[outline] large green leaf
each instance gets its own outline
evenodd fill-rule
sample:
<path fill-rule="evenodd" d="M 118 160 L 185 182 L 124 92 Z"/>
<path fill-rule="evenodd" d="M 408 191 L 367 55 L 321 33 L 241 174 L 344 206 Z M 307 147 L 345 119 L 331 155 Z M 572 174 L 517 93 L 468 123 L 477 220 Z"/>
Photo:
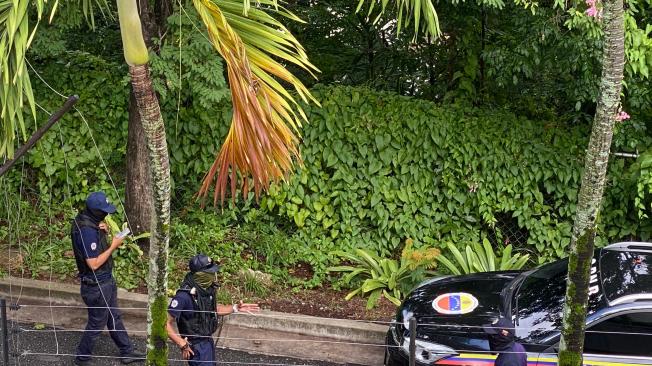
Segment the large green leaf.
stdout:
<path fill-rule="evenodd" d="M 382 293 L 382 289 L 376 289 L 376 290 L 372 292 L 369 296 L 366 307 L 368 310 L 373 308 L 375 306 L 379 299 Z"/>
<path fill-rule="evenodd" d="M 444 255 L 442 253 L 437 259 L 440 263 L 444 264 L 449 271 L 455 275 L 461 275 L 462 273 L 459 268 Z"/>
<path fill-rule="evenodd" d="M 386 283 L 382 281 L 375 279 L 369 279 L 365 280 L 362 286 L 362 291 L 366 293 L 375 290 L 379 288 L 384 288 L 386 287 Z"/>
<path fill-rule="evenodd" d="M 493 249 L 488 239 L 484 238 L 483 240 L 483 244 L 484 250 L 487 260 L 487 265 L 486 267 L 488 271 L 495 271 L 496 269 L 496 257 Z"/>
<path fill-rule="evenodd" d="M 457 261 L 458 265 L 460 265 L 463 273 L 471 273 L 471 270 L 469 264 L 462 254 L 460 252 L 452 243 L 448 243 L 448 248 L 453 255 L 454 257 Z"/>

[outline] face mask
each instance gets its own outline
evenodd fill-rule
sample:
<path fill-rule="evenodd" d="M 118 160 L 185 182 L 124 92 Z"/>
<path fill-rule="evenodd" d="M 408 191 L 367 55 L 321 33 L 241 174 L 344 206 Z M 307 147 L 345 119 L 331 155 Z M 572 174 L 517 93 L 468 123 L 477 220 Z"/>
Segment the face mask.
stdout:
<path fill-rule="evenodd" d="M 217 273 L 197 272 L 193 274 L 193 278 L 196 283 L 201 287 L 204 289 L 207 289 L 212 286 L 217 286 Z"/>
<path fill-rule="evenodd" d="M 86 212 L 88 216 L 89 216 L 98 223 L 102 221 L 107 215 L 107 213 L 103 211 L 94 209 L 86 208 Z"/>
<path fill-rule="evenodd" d="M 493 335 L 489 335 L 489 341 L 490 347 L 492 351 L 498 351 L 505 350 L 511 347 L 514 341 L 514 337 L 511 333 L 507 333 L 507 335 L 502 334 L 502 331 L 497 334 Z"/>

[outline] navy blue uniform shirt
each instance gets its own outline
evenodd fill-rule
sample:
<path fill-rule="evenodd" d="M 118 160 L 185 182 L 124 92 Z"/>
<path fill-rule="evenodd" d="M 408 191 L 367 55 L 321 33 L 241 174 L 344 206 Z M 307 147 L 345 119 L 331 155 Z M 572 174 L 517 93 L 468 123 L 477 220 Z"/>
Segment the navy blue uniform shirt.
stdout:
<path fill-rule="evenodd" d="M 178 291 L 172 299 L 168 308 L 169 314 L 176 319 L 180 316 L 184 316 L 184 319 L 188 319 L 192 317 L 194 308 L 192 296 L 186 291 Z"/>
<path fill-rule="evenodd" d="M 87 259 L 97 258 L 101 254 L 99 242 L 100 242 L 100 237 L 97 230 L 86 226 L 81 226 L 79 232 L 75 231 L 73 235 L 78 236 L 72 241 L 76 245 L 81 245 L 79 249 L 82 255 L 84 260 Z M 112 274 L 107 272 L 108 273 L 101 273 L 97 275 L 97 281 L 103 281 L 112 278 Z M 92 276 L 91 279 L 96 280 Z"/>

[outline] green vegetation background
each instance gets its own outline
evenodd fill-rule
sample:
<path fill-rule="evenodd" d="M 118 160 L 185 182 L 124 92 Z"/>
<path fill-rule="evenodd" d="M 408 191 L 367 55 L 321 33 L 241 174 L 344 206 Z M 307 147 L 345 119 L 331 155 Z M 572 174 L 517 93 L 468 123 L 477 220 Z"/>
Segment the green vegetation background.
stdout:
<path fill-rule="evenodd" d="M 509 6 L 493 24 L 495 28 L 509 26 L 511 32 L 493 36 L 490 49 L 482 51 L 487 63 L 480 75 L 479 44 L 472 38 L 474 11 L 453 19 L 443 27 L 465 30 L 458 40 L 466 54 L 452 54 L 453 48 L 440 47 L 435 55 L 418 48 L 400 52 L 411 43 L 400 38 L 392 48 L 380 43 L 381 32 L 368 27 L 364 33 L 343 25 L 342 39 L 323 38 L 332 19 L 313 7 L 301 14 L 312 20 L 311 31 L 299 33 L 324 74 L 321 79 L 330 86 L 314 85 L 312 89 L 323 107 L 305 106 L 310 123 L 302 127 L 302 163 L 287 183 L 275 185 L 258 201 L 252 195 L 222 208 L 201 210 L 192 197 L 226 134 L 230 117 L 229 93 L 221 62 L 189 18 L 176 15 L 169 19 L 169 33 L 151 62 L 168 132 L 174 190 L 174 209 L 171 268 L 173 281 L 179 277 L 187 257 L 202 251 L 221 259 L 228 273 L 245 268 L 266 271 L 282 282 L 310 287 L 337 280 L 328 276 L 327 267 L 338 263 L 333 251 L 364 247 L 386 257 L 398 258 L 407 238 L 416 246 L 445 247 L 449 241 L 458 247 L 488 239 L 496 249 L 511 243 L 516 251 L 531 253 L 532 265 L 564 256 L 569 242 L 595 90 L 597 39 L 582 39 L 588 25 L 579 25 L 564 38 L 545 22 L 555 11 L 542 9 L 527 28 L 517 26 L 525 10 Z M 74 274 L 74 262 L 69 256 L 68 222 L 89 192 L 103 189 L 116 202 L 123 197 L 128 115 L 128 83 L 116 29 L 104 25 L 94 33 L 44 26 L 30 54 L 31 64 L 51 87 L 64 94 L 79 94 L 78 112 L 68 114 L 1 183 L 4 204 L 0 205 L 0 242 L 19 245 L 26 276 L 69 276 Z M 641 181 L 646 154 L 637 160 L 613 156 L 597 240 L 599 245 L 619 240 L 650 239 L 652 226 L 646 216 L 649 203 L 646 181 Z M 650 144 L 646 126 L 650 111 L 650 89 L 641 76 L 629 69 L 626 108 L 634 118 L 618 126 L 613 151 L 644 152 Z M 117 277 L 122 287 L 135 288 L 142 282 L 146 269 L 136 252 L 123 248 L 119 253 Z M 63 102 L 45 83 L 34 77 L 35 94 L 41 107 L 37 121 L 42 121 Z M 425 70 L 415 61 L 434 57 L 450 60 L 445 71 Z M 385 61 L 371 60 L 352 43 L 366 44 L 369 36 L 376 56 Z M 519 35 L 546 31 L 548 41 L 520 42 Z M 298 264 L 311 269 L 307 277 L 296 278 L 291 275 Z M 332 11 L 348 12 L 347 4 L 336 2 Z M 432 79 L 432 73 L 448 78 L 449 83 Z M 413 80 L 403 78 L 407 70 L 414 70 Z M 557 56 L 543 57 L 554 50 Z M 336 22 L 352 21 L 337 17 Z"/>

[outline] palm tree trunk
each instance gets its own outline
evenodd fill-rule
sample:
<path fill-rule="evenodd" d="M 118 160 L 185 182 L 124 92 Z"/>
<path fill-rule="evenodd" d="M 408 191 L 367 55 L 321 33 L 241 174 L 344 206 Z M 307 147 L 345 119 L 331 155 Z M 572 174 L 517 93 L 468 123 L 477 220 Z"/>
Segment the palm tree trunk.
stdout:
<path fill-rule="evenodd" d="M 141 120 L 138 107 L 133 90 L 130 92 L 129 111 L 128 136 L 127 146 L 126 165 L 125 207 L 128 220 L 132 231 L 136 234 L 149 231 L 154 209 L 152 187 L 150 176 L 148 149 L 145 134 Z M 138 240 L 138 244 L 144 252 L 148 253 L 149 243 L 148 237 Z"/>
<path fill-rule="evenodd" d="M 153 185 L 154 213 L 151 224 L 151 232 L 149 254 L 148 295 L 148 322 L 147 365 L 167 365 L 167 334 L 165 328 L 167 317 L 167 270 L 170 223 L 170 195 L 171 189 L 169 160 L 165 129 L 157 97 L 154 92 L 147 65 L 132 65 L 130 69 L 131 81 L 146 137 L 150 160 L 150 173 Z"/>
<path fill-rule="evenodd" d="M 150 227 L 149 268 L 147 283 L 148 287 L 148 317 L 147 364 L 159 366 L 167 365 L 167 334 L 165 325 L 167 321 L 167 270 L 170 227 L 170 195 L 171 191 L 169 158 L 164 124 L 157 98 L 154 91 L 148 68 L 148 52 L 144 39 L 136 0 L 117 0 L 118 12 L 125 59 L 129 65 L 132 87 L 149 152 L 149 167 L 153 198 L 153 214 Z"/>
<path fill-rule="evenodd" d="M 620 104 L 620 96 L 623 77 L 624 62 L 624 21 L 622 0 L 604 0 L 603 5 L 603 26 L 605 34 L 603 47 L 602 72 L 600 84 L 600 93 L 588 148 L 585 160 L 585 165 L 570 246 L 566 300 L 563 313 L 563 325 L 559 356 L 559 365 L 568 366 L 581 366 L 582 362 L 591 261 L 593 256 L 596 221 L 599 211 L 606 179 L 606 173 L 614 125 Z"/>

